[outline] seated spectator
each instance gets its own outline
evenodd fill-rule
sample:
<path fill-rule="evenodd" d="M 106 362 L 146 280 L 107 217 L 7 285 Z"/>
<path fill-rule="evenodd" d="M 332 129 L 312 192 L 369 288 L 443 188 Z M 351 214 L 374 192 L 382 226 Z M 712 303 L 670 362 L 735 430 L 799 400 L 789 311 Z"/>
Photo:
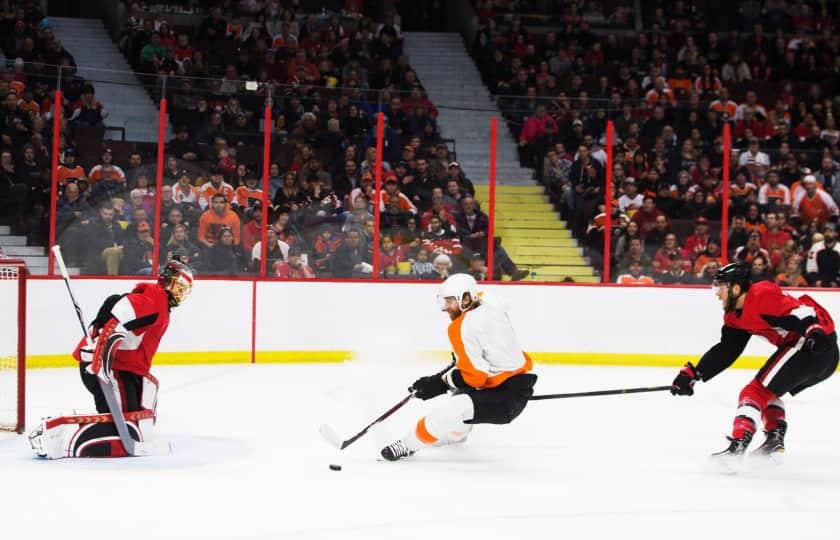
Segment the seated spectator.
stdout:
<path fill-rule="evenodd" d="M 797 255 L 795 255 L 786 260 L 784 272 L 777 274 L 775 280 L 778 285 L 785 287 L 805 287 L 809 286 L 808 282 L 802 274 L 802 258 Z"/>
<path fill-rule="evenodd" d="M 643 265 L 637 260 L 633 260 L 627 267 L 627 273 L 620 273 L 615 283 L 622 285 L 650 285 L 654 284 L 654 280 L 650 277 L 643 274 Z"/>
<path fill-rule="evenodd" d="M 336 233 L 332 226 L 326 224 L 321 226 L 319 233 L 313 244 L 314 250 L 312 254 L 312 261 L 314 269 L 318 274 L 329 273 L 331 266 L 331 260 L 335 253 L 341 245 L 343 241 L 342 237 Z"/>
<path fill-rule="evenodd" d="M 84 88 L 78 101 L 74 102 L 71 106 L 72 112 L 69 116 L 69 121 L 72 123 L 85 126 L 99 127 L 104 125 L 104 120 L 108 117 L 108 113 L 100 102 L 95 99 L 95 92 L 93 86 L 88 83 Z"/>
<path fill-rule="evenodd" d="M 228 203 L 233 203 L 235 192 L 233 186 L 224 181 L 224 175 L 217 170 L 210 173 L 209 181 L 201 186 L 199 190 L 199 205 L 202 210 L 206 210 L 217 193 L 221 194 Z"/>
<path fill-rule="evenodd" d="M 56 214 L 56 234 L 57 242 L 61 245 L 64 258 L 69 267 L 81 265 L 84 259 L 84 246 L 87 241 L 85 227 L 89 223 L 94 212 L 88 203 L 81 197 L 77 183 L 70 181 L 65 187 L 63 196 L 58 202 Z"/>
<path fill-rule="evenodd" d="M 750 232 L 746 245 L 736 249 L 734 259 L 748 263 L 752 263 L 753 259 L 757 257 L 763 257 L 765 261 L 769 261 L 769 253 L 761 247 L 761 233 L 757 230 Z"/>
<path fill-rule="evenodd" d="M 444 206 L 444 197 L 440 188 L 435 188 L 432 198 L 432 205 L 421 217 L 420 225 L 422 229 L 428 231 L 430 226 L 431 218 L 437 217 L 444 223 L 447 229 L 454 230 L 457 225 L 454 215 Z"/>
<path fill-rule="evenodd" d="M 222 228 L 226 228 L 230 230 L 234 238 L 233 242 L 237 247 L 240 242 L 240 219 L 237 214 L 229 208 L 226 197 L 221 193 L 217 193 L 212 198 L 212 207 L 207 209 L 201 216 L 199 220 L 198 239 L 199 243 L 208 248 L 214 245 L 219 237 Z"/>
<path fill-rule="evenodd" d="M 441 218 L 435 215 L 430 218 L 428 229 L 422 236 L 421 248 L 434 253 L 445 253 L 451 255 L 459 255 L 463 252 L 463 247 L 457 236 L 450 227 L 444 227 Z"/>
<path fill-rule="evenodd" d="M 86 179 L 87 177 L 83 168 L 76 163 L 76 153 L 74 148 L 66 148 L 64 152 L 64 158 L 62 162 L 58 167 L 56 177 L 59 186 L 63 186 L 70 180 L 75 180 Z"/>
<path fill-rule="evenodd" d="M 710 232 L 709 221 L 707 218 L 701 216 L 696 219 L 694 233 L 686 238 L 683 248 L 683 258 L 693 261 L 697 256 L 705 251 L 711 238 Z"/>
<path fill-rule="evenodd" d="M 467 196 L 462 199 L 460 212 L 456 213 L 456 231 L 463 245 L 474 251 L 479 251 L 483 252 L 487 250 L 487 236 L 489 228 L 489 220 L 488 216 L 476 208 L 476 202 L 472 197 Z"/>
<path fill-rule="evenodd" d="M 88 199 L 92 205 L 97 206 L 108 202 L 117 197 L 124 199 L 127 193 L 127 187 L 124 178 L 115 175 L 115 170 L 112 165 L 108 164 L 101 167 L 100 180 L 90 189 Z"/>
<path fill-rule="evenodd" d="M 167 144 L 166 150 L 166 154 L 185 161 L 195 161 L 198 157 L 198 148 L 197 143 L 190 139 L 190 133 L 188 125 L 181 125 L 177 128 L 175 138 Z"/>
<path fill-rule="evenodd" d="M 431 280 L 440 281 L 446 280 L 450 276 L 450 271 L 453 265 L 450 257 L 444 253 L 438 253 L 433 260 L 433 268 L 431 273 L 426 275 L 423 279 L 427 279 Z"/>
<path fill-rule="evenodd" d="M 371 252 L 364 244 L 362 238 L 362 232 L 357 229 L 351 229 L 347 234 L 346 238 L 343 244 L 337 249 L 330 262 L 330 266 L 333 276 L 341 278 L 360 277 L 370 277 L 373 269 L 371 262 Z"/>
<path fill-rule="evenodd" d="M 85 235 L 88 250 L 86 269 L 85 273 L 99 275 L 106 273 L 110 275 L 118 275 L 120 259 L 124 242 L 124 235 L 123 230 L 118 223 L 114 221 L 114 209 L 109 203 L 100 205 L 98 219 L 93 220 L 86 226 Z"/>
<path fill-rule="evenodd" d="M 704 268 L 712 262 L 717 262 L 719 266 L 722 262 L 721 248 L 718 241 L 714 239 L 709 239 L 706 250 L 699 255 L 697 257 L 694 264 L 694 274 L 701 274 Z"/>
<path fill-rule="evenodd" d="M 750 279 L 752 283 L 768 280 L 772 278 L 771 274 L 769 272 L 769 261 L 764 255 L 756 255 L 751 262 L 751 270 Z"/>
<path fill-rule="evenodd" d="M 399 264 L 405 260 L 404 253 L 402 247 L 394 243 L 393 238 L 389 235 L 384 235 L 381 240 L 379 254 L 379 263 L 380 273 L 384 276 L 386 267 L 393 266 L 399 269 Z"/>
<path fill-rule="evenodd" d="M 669 255 L 669 263 L 666 271 L 656 275 L 656 282 L 668 285 L 682 285 L 695 283 L 694 275 L 686 270 L 686 261 L 683 260 L 677 251 Z"/>
<path fill-rule="evenodd" d="M 219 231 L 217 240 L 207 250 L 205 259 L 206 273 L 212 275 L 238 275 L 242 274 L 245 266 L 242 258 L 242 254 L 236 242 L 238 239 L 234 236 L 234 232 L 230 227 L 222 226 Z"/>
<path fill-rule="evenodd" d="M 403 212 L 407 212 L 413 214 L 417 214 L 418 211 L 416 207 L 407 196 L 400 191 L 396 176 L 391 176 L 385 181 L 384 188 L 381 192 L 380 211 L 384 211 L 390 200 L 395 199 L 399 201 L 399 205 Z"/>
<path fill-rule="evenodd" d="M 87 175 L 88 182 L 92 187 L 103 178 L 104 172 L 104 168 L 110 167 L 111 173 L 111 177 L 121 182 L 126 182 L 126 175 L 124 170 L 113 162 L 113 153 L 111 148 L 106 148 L 101 156 L 101 163 L 93 167 Z"/>
<path fill-rule="evenodd" d="M 455 180 L 459 188 L 467 194 L 471 196 L 475 196 L 475 189 L 472 181 L 467 178 L 463 172 L 458 162 L 453 161 L 448 164 L 447 171 L 448 175 L 445 181 Z"/>
<path fill-rule="evenodd" d="M 645 274 L 650 274 L 652 267 L 652 262 L 650 258 L 644 251 L 641 238 L 632 238 L 629 242 L 627 251 L 624 254 L 619 262 L 617 270 L 618 274 L 624 274 L 630 271 L 630 266 L 634 263 L 638 263 L 643 270 Z"/>
<path fill-rule="evenodd" d="M 287 262 L 277 261 L 274 266 L 276 276 L 285 279 L 312 279 L 316 277 L 311 268 L 302 262 L 302 253 L 299 247 L 294 247 L 289 249 Z"/>
<path fill-rule="evenodd" d="M 619 208 L 621 212 L 626 213 L 632 218 L 637 211 L 643 208 L 644 200 L 645 198 L 642 194 L 638 193 L 638 187 L 634 178 L 629 177 L 624 180 L 623 188 L 624 192 L 619 198 Z M 648 231 L 644 231 L 645 235 Z"/>
<path fill-rule="evenodd" d="M 478 281 L 482 281 L 487 279 L 487 275 L 488 269 L 486 263 L 486 259 L 482 253 L 474 253 L 470 258 L 469 266 L 467 270 L 467 273 L 473 276 Z"/>
<path fill-rule="evenodd" d="M 269 227 L 266 232 L 266 268 L 271 269 L 276 267 L 277 263 L 282 263 L 287 261 L 289 257 L 290 246 L 278 238 L 276 231 L 273 227 Z M 259 272 L 261 268 L 262 252 L 262 240 L 255 242 L 251 250 L 251 255 L 250 268 L 252 272 Z"/>
<path fill-rule="evenodd" d="M 769 206 L 774 208 L 781 205 L 788 206 L 791 204 L 791 194 L 788 187 L 780 183 L 780 177 L 778 171 L 770 170 L 767 174 L 767 182 L 759 188 L 758 195 L 758 203 L 764 207 Z"/>
<path fill-rule="evenodd" d="M 715 280 L 716 274 L 721 267 L 721 264 L 715 260 L 711 260 L 701 268 L 701 271 L 696 275 L 697 283 L 704 284 L 712 284 Z"/>
<path fill-rule="evenodd" d="M 808 253 L 806 265 L 806 273 L 808 281 L 818 287 L 837 287 L 840 282 L 838 275 L 840 271 L 840 245 L 837 241 L 836 227 L 831 224 L 825 227 L 822 241 L 814 242 Z"/>
<path fill-rule="evenodd" d="M 125 241 L 120 262 L 120 273 L 123 275 L 150 275 L 152 272 L 152 266 L 154 250 L 154 243 L 152 239 L 151 227 L 148 221 L 143 221 L 136 224 L 136 232 Z"/>
<path fill-rule="evenodd" d="M 634 215 L 633 220 L 638 223 L 641 231 L 647 231 L 645 235 L 645 246 L 648 253 L 655 252 L 664 242 L 665 238 L 670 231 L 670 225 L 666 216 L 653 207 L 653 199 L 649 197 L 645 199 L 645 206 Z M 648 216 L 653 214 L 655 220 L 651 223 Z"/>
<path fill-rule="evenodd" d="M 433 263 L 429 260 L 430 256 L 429 252 L 421 249 L 417 252 L 416 257 L 413 261 L 411 267 L 411 274 L 421 279 L 431 279 L 430 276 L 434 270 Z"/>
<path fill-rule="evenodd" d="M 199 259 L 199 248 L 189 239 L 189 228 L 184 224 L 178 224 L 171 227 L 171 233 L 165 244 L 163 259 L 167 261 L 172 260 L 175 255 L 179 256 L 181 261 L 195 267 Z"/>
<path fill-rule="evenodd" d="M 241 247 L 244 253 L 250 253 L 254 246 L 259 242 L 262 235 L 262 225 L 263 213 L 261 205 L 256 205 L 245 210 L 244 218 L 246 221 L 241 230 Z"/>
<path fill-rule="evenodd" d="M 676 254 L 681 261 L 683 259 L 677 236 L 673 233 L 667 233 L 660 248 L 655 251 L 652 263 L 652 272 L 656 274 L 668 271 L 672 257 Z M 685 261 L 686 265 L 686 269 L 691 269 L 690 261 Z"/>

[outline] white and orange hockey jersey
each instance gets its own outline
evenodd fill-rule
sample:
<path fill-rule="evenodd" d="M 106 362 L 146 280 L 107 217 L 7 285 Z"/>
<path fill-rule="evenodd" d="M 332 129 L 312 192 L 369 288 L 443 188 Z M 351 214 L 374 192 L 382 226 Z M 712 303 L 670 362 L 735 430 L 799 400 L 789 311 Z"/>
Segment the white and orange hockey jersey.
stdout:
<path fill-rule="evenodd" d="M 512 376 L 531 371 L 533 367 L 532 359 L 521 348 L 514 332 L 505 304 L 499 298 L 488 301 L 484 298 L 478 306 L 463 313 L 449 325 L 448 335 L 457 359 L 455 367 L 466 385 L 475 389 L 485 389 L 497 387 Z M 449 371 L 446 376 L 447 383 L 453 387 L 459 386 L 453 378 L 455 371 Z"/>

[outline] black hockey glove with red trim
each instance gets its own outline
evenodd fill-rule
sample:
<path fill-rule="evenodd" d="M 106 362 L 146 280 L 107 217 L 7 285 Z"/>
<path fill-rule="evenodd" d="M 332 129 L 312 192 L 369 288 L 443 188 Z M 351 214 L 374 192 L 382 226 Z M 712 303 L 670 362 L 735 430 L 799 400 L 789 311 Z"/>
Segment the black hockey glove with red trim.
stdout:
<path fill-rule="evenodd" d="M 692 363 L 688 362 L 681 370 L 673 382 L 670 391 L 672 395 L 686 395 L 691 396 L 694 392 L 694 385 L 696 381 L 700 379 L 700 374 Z"/>

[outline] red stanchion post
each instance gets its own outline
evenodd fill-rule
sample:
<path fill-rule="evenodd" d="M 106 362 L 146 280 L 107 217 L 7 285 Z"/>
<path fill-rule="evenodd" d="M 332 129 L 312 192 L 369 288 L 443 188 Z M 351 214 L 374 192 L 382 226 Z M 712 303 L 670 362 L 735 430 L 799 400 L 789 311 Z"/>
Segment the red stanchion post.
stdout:
<path fill-rule="evenodd" d="M 163 183 L 163 171 L 164 163 L 167 104 L 166 98 L 162 97 L 160 102 L 159 113 L 159 133 L 157 153 L 156 185 L 154 235 L 155 248 L 153 251 L 152 275 L 156 275 L 159 267 L 159 261 L 161 245 L 160 238 L 160 228 L 161 198 Z"/>
<path fill-rule="evenodd" d="M 729 216 L 730 188 L 730 167 L 731 145 L 731 136 L 730 125 L 727 121 L 723 128 L 723 192 L 721 228 L 721 252 L 723 264 L 727 264 L 728 260 L 728 238 Z"/>
<path fill-rule="evenodd" d="M 605 211 L 604 234 L 602 283 L 610 283 L 612 222 L 611 215 L 612 208 L 613 168 L 614 125 L 611 120 L 607 122 L 606 143 L 606 151 L 607 155 L 605 177 Z"/>
<path fill-rule="evenodd" d="M 487 281 L 494 281 L 494 264 L 495 244 L 494 240 L 495 230 L 495 202 L 496 180 L 496 163 L 497 157 L 496 153 L 497 141 L 497 119 L 495 116 L 491 118 L 490 131 L 490 152 L 489 175 L 488 227 L 487 270 Z"/>
<path fill-rule="evenodd" d="M 383 144 L 384 116 L 381 111 L 377 115 L 376 149 L 376 164 L 374 216 L 373 251 L 372 257 L 373 275 L 373 279 L 379 279 L 379 242 L 380 220 L 381 213 L 380 206 L 382 202 L 382 196 L 381 192 L 382 186 L 382 160 Z"/>
<path fill-rule="evenodd" d="M 62 104 L 63 97 L 61 89 L 55 90 L 55 100 L 53 108 L 53 136 L 52 145 L 51 168 L 50 215 L 50 229 L 48 271 L 49 275 L 54 275 L 54 257 L 52 249 L 56 242 L 56 219 L 58 192 L 58 180 L 57 176 L 59 145 L 61 130 Z"/>
<path fill-rule="evenodd" d="M 263 172 L 262 176 L 263 192 L 263 208 L 261 230 L 261 261 L 260 276 L 265 278 L 267 274 L 267 234 L 269 207 L 269 181 L 271 134 L 271 106 L 267 105 L 265 108 L 263 152 Z"/>

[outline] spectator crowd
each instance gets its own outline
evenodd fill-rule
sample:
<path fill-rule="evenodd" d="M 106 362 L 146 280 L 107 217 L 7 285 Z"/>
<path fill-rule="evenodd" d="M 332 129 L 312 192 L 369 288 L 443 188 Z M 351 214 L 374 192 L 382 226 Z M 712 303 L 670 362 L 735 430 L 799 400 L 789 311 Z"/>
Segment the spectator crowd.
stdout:
<path fill-rule="evenodd" d="M 531 168 L 598 269 L 602 262 L 606 211 L 611 212 L 612 278 L 620 283 L 707 283 L 724 259 L 720 235 L 723 201 L 724 125 L 731 133 L 729 215 L 726 259 L 751 263 L 755 279 L 771 279 L 790 286 L 837 286 L 840 267 L 835 229 L 840 199 L 840 130 L 836 127 L 840 110 L 840 40 L 837 36 L 838 6 L 836 2 L 756 0 L 736 3 L 725 12 L 703 1 L 642 2 L 643 13 L 635 14 L 627 2 L 563 2 L 560 13 L 553 13 L 560 28 L 534 34 L 497 2 L 476 1 L 482 23 L 471 49 L 484 79 L 519 144 L 521 164 Z M 642 18 L 644 31 L 623 37 L 608 26 L 625 26 L 629 16 Z M 607 171 L 607 121 L 614 122 L 612 171 Z M 614 199 L 605 204 L 605 185 L 611 175 Z"/>

